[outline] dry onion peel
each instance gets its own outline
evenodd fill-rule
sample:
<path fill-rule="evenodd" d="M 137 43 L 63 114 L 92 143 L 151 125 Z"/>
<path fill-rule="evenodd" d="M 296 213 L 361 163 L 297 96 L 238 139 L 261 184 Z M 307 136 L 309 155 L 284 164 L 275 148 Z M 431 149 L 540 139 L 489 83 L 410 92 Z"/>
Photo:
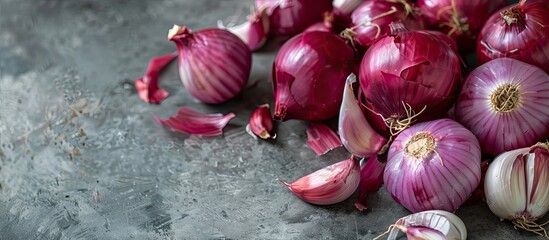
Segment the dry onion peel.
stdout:
<path fill-rule="evenodd" d="M 322 123 L 310 123 L 307 128 L 307 144 L 318 156 L 322 155 L 335 148 L 343 146 L 340 139 L 337 135 L 331 128 L 326 125 Z"/>
<path fill-rule="evenodd" d="M 379 161 L 378 155 L 375 155 L 366 160 L 360 171 L 360 175 L 359 192 L 360 192 L 359 199 L 355 204 L 356 208 L 361 211 L 368 209 L 368 206 L 366 202 L 367 194 L 370 192 L 376 192 L 380 188 L 383 183 L 383 174 L 386 163 Z"/>
<path fill-rule="evenodd" d="M 135 80 L 135 86 L 139 96 L 143 101 L 150 103 L 159 103 L 163 101 L 169 94 L 168 92 L 158 86 L 158 80 L 160 71 L 174 59 L 177 55 L 177 53 L 171 53 L 166 55 L 155 57 L 150 60 L 146 71 L 143 77 Z"/>
<path fill-rule="evenodd" d="M 178 111 L 175 116 L 172 116 L 165 120 L 161 119 L 154 115 L 153 116 L 158 123 L 174 131 L 203 136 L 217 136 L 222 135 L 223 131 L 222 130 L 235 115 L 233 112 L 226 115 L 218 114 L 203 114 L 186 107 L 181 107 Z"/>

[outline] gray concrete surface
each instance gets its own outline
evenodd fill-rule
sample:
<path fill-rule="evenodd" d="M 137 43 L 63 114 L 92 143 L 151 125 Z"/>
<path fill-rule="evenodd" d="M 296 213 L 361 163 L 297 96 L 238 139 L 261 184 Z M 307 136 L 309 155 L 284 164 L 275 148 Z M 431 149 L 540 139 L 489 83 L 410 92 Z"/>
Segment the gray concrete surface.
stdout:
<path fill-rule="evenodd" d="M 139 99 L 133 87 L 133 79 L 143 74 L 149 58 L 175 50 L 174 45 L 166 40 L 167 31 L 175 22 L 196 29 L 215 25 L 216 19 L 226 19 L 239 11 L 245 14 L 252 1 L 222 0 L 93 1 L 89 0 L 0 0 L 0 239 L 370 239 L 385 231 L 389 225 L 409 213 L 393 201 L 384 189 L 369 197 L 370 210 L 361 213 L 352 206 L 357 196 L 339 204 L 322 207 L 305 204 L 274 179 L 281 178 L 290 181 L 317 169 L 345 158 L 347 154 L 342 148 L 318 158 L 306 145 L 305 122 L 289 121 L 279 125 L 277 141 L 271 143 L 252 139 L 244 130 L 251 111 L 258 105 L 271 101 L 272 97 L 268 75 L 279 42 L 270 42 L 269 46 L 253 55 L 252 81 L 259 81 L 258 85 L 249 89 L 239 98 L 222 105 L 205 105 L 190 97 L 180 83 L 175 64 L 171 64 L 161 79 L 161 85 L 172 94 L 160 105 L 149 105 Z M 154 121 L 151 114 L 167 117 L 182 106 L 189 106 L 203 112 L 235 112 L 238 116 L 232 120 L 223 137 L 204 138 L 169 132 Z M 500 222 L 484 204 L 458 209 L 457 214 L 467 223 L 470 239 L 537 239 L 531 234 L 518 232 L 507 222 Z"/>

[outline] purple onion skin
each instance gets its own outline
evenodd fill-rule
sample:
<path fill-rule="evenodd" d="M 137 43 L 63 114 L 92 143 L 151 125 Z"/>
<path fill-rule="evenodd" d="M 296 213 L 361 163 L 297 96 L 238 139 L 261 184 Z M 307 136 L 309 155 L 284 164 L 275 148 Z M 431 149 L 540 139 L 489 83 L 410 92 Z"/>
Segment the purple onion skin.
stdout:
<path fill-rule="evenodd" d="M 275 100 L 274 118 L 280 120 L 296 119 L 303 120 L 323 120 L 333 117 L 338 113 L 341 104 L 346 77 L 356 68 L 356 63 L 353 50 L 343 39 L 332 33 L 315 31 L 317 32 L 304 32 L 287 41 L 278 52 L 273 65 L 273 88 Z"/>
<path fill-rule="evenodd" d="M 459 56 L 458 46 L 455 40 L 449 37 L 445 34 L 439 31 L 429 30 L 427 30 L 423 31 L 431 34 L 434 35 L 444 42 Z"/>
<path fill-rule="evenodd" d="M 480 183 L 481 175 L 481 153 L 479 143 L 473 134 L 460 124 L 450 119 L 440 119 L 414 125 L 400 133 L 391 145 L 388 154 L 388 159 L 384 174 L 384 181 L 386 188 L 395 201 L 414 213 L 427 210 L 442 210 L 453 212 L 460 207 Z M 419 158 L 416 158 L 407 152 L 407 144 L 417 133 L 426 133 L 434 138 L 434 150 Z M 428 146 L 426 143 L 420 146 Z"/>
<path fill-rule="evenodd" d="M 495 156 L 503 152 L 530 146 L 549 137 L 549 75 L 538 67 L 510 58 L 499 58 L 482 65 L 469 74 L 464 83 L 455 107 L 456 117 L 458 121 L 473 132 L 480 142 L 483 152 Z M 518 85 L 519 102 L 512 111 L 497 111 L 494 107 L 491 97 L 495 92 L 497 88 L 506 84 Z"/>

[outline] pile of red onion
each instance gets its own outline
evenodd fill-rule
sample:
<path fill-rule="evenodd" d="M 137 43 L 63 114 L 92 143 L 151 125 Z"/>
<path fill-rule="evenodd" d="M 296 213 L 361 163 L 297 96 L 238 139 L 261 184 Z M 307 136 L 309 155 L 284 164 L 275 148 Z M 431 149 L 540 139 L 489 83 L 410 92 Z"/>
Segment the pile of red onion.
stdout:
<path fill-rule="evenodd" d="M 527 172 L 537 179 L 549 179 L 549 151 L 544 141 L 549 141 L 549 7 L 547 0 L 525 0 L 505 6 L 504 0 L 281 0 L 275 1 L 255 0 L 255 10 L 242 25 L 192 31 L 187 27 L 175 26 L 168 32 L 168 39 L 174 42 L 178 53 L 180 78 L 189 95 L 206 104 L 216 104 L 231 101 L 245 91 L 253 91 L 254 86 L 247 86 L 252 64 L 252 51 L 263 51 L 263 45 L 284 41 L 273 62 L 271 76 L 264 76 L 260 81 L 272 80 L 272 102 L 248 109 L 251 115 L 236 117 L 248 120 L 247 131 L 259 141 L 270 141 L 276 144 L 276 129 L 285 127 L 283 121 L 291 120 L 308 121 L 307 144 L 318 156 L 342 145 L 350 154 L 345 160 L 334 159 L 333 163 L 293 182 L 280 181 L 300 199 L 315 205 L 337 204 L 350 197 L 359 189 L 361 193 L 356 205 L 361 211 L 373 206 L 366 205 L 368 193 L 375 192 L 383 186 L 397 203 L 416 215 L 403 218 L 390 228 L 390 238 L 395 238 L 396 228 L 415 238 L 422 239 L 431 236 L 456 236 L 461 240 L 466 236 L 464 224 L 454 215 L 443 211 L 454 212 L 468 200 L 483 198 L 474 195 L 483 194 L 483 184 L 488 181 L 490 194 L 499 193 L 496 170 L 490 170 L 486 178 L 481 168 L 481 159 L 485 170 L 491 159 L 515 158 L 534 167 Z M 155 117 L 159 123 L 175 131 L 202 136 L 223 135 L 223 129 L 235 115 L 230 112 L 204 114 L 183 106 L 176 115 L 165 120 Z M 160 103 L 169 93 L 158 86 L 160 70 L 174 58 L 175 53 L 152 59 L 144 76 L 136 80 L 136 89 L 145 102 Z M 505 216 L 515 224 L 528 224 L 526 230 L 539 234 L 545 232 L 542 225 L 536 225 L 537 217 L 521 215 L 521 219 Z M 413 219 L 419 216 L 429 216 L 430 221 L 407 222 L 403 219 Z M 445 218 L 445 223 L 437 225 L 430 222 Z M 549 195 L 549 187 L 537 191 Z M 541 196 L 531 201 L 545 201 Z"/>

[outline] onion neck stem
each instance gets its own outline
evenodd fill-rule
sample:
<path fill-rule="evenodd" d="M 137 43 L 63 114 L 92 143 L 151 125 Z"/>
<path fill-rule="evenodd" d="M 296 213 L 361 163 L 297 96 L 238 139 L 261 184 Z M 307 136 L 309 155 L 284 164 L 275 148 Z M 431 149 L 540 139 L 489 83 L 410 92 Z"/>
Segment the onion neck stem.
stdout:
<path fill-rule="evenodd" d="M 416 13 L 418 12 L 418 9 L 413 7 L 409 4 L 407 0 L 386 0 L 389 2 L 402 4 L 404 9 L 406 10 L 406 16 L 413 15 L 411 16 L 416 17 Z"/>
<path fill-rule="evenodd" d="M 374 26 L 377 30 L 376 34 L 374 38 L 375 39 L 377 39 L 381 34 L 381 27 L 377 24 L 372 22 L 380 18 L 396 13 L 397 11 L 396 7 L 392 6 L 390 10 L 386 12 L 384 12 L 378 15 L 364 21 L 352 27 L 346 29 L 341 32 L 340 35 L 343 38 L 349 40 L 352 46 L 355 47 L 354 40 L 357 34 L 356 34 L 355 30 L 360 27 L 365 26 Z"/>
<path fill-rule="evenodd" d="M 517 25 L 521 30 L 525 28 L 524 19 L 524 15 L 520 9 L 518 9 L 522 6 L 520 2 L 519 4 L 500 12 L 500 15 L 508 26 Z"/>
<path fill-rule="evenodd" d="M 455 0 L 452 0 L 450 6 L 447 6 L 442 8 L 437 12 L 436 19 L 441 19 L 441 15 L 450 11 L 449 15 L 450 17 L 451 18 L 447 21 L 443 22 L 438 26 L 441 27 L 450 27 L 450 31 L 446 34 L 450 37 L 455 33 L 459 33 L 458 34 L 462 33 L 471 34 L 470 31 L 470 27 L 468 23 L 461 20 L 461 18 L 459 12 L 458 12 Z"/>

